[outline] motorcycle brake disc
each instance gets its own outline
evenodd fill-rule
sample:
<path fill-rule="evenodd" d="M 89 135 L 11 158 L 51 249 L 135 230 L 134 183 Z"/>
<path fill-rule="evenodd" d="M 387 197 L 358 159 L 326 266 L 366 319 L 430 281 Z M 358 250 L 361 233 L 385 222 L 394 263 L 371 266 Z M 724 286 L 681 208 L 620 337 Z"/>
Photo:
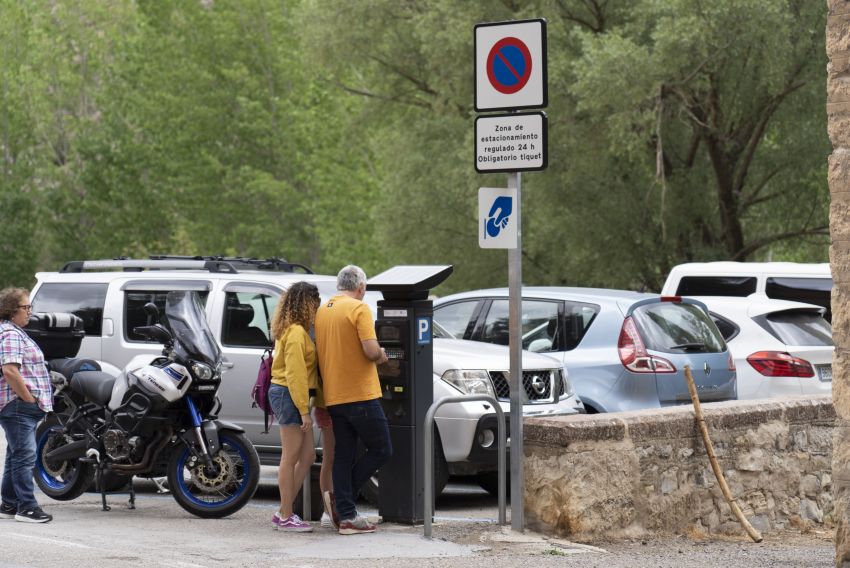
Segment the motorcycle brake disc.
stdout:
<path fill-rule="evenodd" d="M 46 459 L 46 455 L 50 452 L 60 447 L 65 444 L 74 441 L 68 436 L 57 434 L 49 438 L 42 451 L 42 463 L 46 472 L 51 476 L 55 478 L 59 478 L 65 474 L 69 468 L 69 463 L 67 460 L 57 461 L 53 461 Z"/>
<path fill-rule="evenodd" d="M 221 451 L 212 459 L 217 468 L 217 475 L 213 476 L 207 475 L 207 468 L 203 465 L 199 463 L 192 471 L 192 479 L 196 487 L 205 493 L 214 493 L 222 491 L 232 482 L 235 471 L 235 464 L 233 458 L 224 451 Z"/>

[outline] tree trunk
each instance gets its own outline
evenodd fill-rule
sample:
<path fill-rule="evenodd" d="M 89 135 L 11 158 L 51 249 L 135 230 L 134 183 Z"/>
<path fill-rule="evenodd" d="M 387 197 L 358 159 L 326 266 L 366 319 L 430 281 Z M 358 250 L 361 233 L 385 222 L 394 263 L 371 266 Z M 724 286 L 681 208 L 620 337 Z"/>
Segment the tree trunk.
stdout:
<path fill-rule="evenodd" d="M 718 140 L 708 135 L 706 142 L 709 155 L 715 173 L 721 224 L 725 248 L 729 257 L 741 261 L 747 258 L 739 258 L 740 252 L 744 247 L 744 238 L 738 210 L 738 198 L 734 184 L 734 166 L 738 161 L 726 154 Z"/>
<path fill-rule="evenodd" d="M 850 45 L 845 36 L 850 23 L 850 3 L 842 0 L 827 0 L 828 9 L 826 47 L 829 59 L 827 84 L 828 96 L 827 102 L 828 130 L 833 149 L 829 158 L 830 220 L 830 234 L 831 238 L 830 257 L 833 277 L 832 304 L 835 349 L 833 359 L 833 401 L 837 417 L 833 440 L 832 487 L 836 525 L 835 550 L 836 567 L 850 568 L 850 356 L 850 307 L 847 302 L 850 297 L 850 130 L 847 126 L 850 121 L 850 90 L 844 78 L 850 71 Z"/>

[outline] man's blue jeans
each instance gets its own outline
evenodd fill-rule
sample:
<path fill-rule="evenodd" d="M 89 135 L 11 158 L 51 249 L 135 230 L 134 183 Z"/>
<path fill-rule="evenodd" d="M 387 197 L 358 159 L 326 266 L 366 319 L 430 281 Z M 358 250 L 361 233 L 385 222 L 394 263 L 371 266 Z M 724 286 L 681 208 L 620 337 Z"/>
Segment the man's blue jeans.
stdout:
<path fill-rule="evenodd" d="M 387 420 L 380 403 L 380 399 L 328 406 L 327 409 L 331 417 L 336 442 L 332 475 L 336 505 L 340 520 L 352 520 L 356 515 L 355 497 L 366 482 L 393 455 Z M 356 460 L 358 448 L 358 438 L 366 448 L 365 454 Z"/>
<path fill-rule="evenodd" d="M 10 402 L 0 410 L 0 424 L 4 431 L 7 444 L 0 495 L 4 504 L 17 506 L 19 511 L 38 507 L 34 494 L 33 470 L 36 457 L 36 443 L 35 434 L 36 426 L 45 414 L 36 403 L 27 403 L 17 398 Z"/>

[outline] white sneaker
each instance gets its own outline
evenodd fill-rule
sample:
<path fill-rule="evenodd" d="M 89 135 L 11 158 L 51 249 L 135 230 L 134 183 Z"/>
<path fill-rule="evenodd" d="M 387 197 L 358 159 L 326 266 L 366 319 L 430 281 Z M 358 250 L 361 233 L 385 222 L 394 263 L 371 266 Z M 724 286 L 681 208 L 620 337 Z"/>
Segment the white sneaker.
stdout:
<path fill-rule="evenodd" d="M 323 512 L 322 516 L 320 520 L 320 526 L 323 528 L 333 528 L 333 525 L 330 516 L 326 513 L 328 512 Z"/>

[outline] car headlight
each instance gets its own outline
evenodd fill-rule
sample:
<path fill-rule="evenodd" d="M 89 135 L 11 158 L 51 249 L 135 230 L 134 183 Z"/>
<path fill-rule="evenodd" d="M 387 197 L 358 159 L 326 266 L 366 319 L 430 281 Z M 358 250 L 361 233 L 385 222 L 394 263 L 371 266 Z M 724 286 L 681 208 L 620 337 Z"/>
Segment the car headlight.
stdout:
<path fill-rule="evenodd" d="M 496 397 L 488 372 L 484 370 L 460 370 L 452 369 L 443 373 L 441 379 L 465 394 L 485 394 Z"/>
<path fill-rule="evenodd" d="M 192 364 L 192 371 L 195 377 L 199 380 L 203 381 L 210 380 L 213 376 L 213 370 L 210 366 L 203 363 L 196 362 Z"/>
<path fill-rule="evenodd" d="M 564 386 L 564 394 L 561 396 L 568 397 L 574 396 L 575 392 L 571 381 L 566 370 L 567 369 L 559 369 L 560 376 Z"/>

